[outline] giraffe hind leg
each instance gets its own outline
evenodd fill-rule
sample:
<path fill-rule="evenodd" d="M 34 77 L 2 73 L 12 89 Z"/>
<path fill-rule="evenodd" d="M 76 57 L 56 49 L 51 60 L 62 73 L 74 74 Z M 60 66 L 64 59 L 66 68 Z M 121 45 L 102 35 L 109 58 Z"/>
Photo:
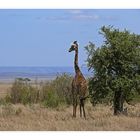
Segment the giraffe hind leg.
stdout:
<path fill-rule="evenodd" d="M 85 107 L 83 106 L 85 106 L 84 99 L 81 99 L 81 104 L 83 111 L 84 118 L 86 119 Z"/>
<path fill-rule="evenodd" d="M 75 110 L 75 106 L 73 104 L 73 117 L 76 117 Z"/>

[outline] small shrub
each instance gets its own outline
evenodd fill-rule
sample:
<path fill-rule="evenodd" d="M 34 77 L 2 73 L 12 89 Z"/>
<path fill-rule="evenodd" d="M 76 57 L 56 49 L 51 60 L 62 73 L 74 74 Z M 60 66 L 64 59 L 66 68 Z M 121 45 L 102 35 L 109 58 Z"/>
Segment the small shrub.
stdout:
<path fill-rule="evenodd" d="M 59 101 L 58 95 L 54 93 L 47 93 L 47 97 L 46 100 L 43 101 L 43 105 L 46 107 L 49 107 L 54 108 L 58 107 L 60 102 Z"/>
<path fill-rule="evenodd" d="M 0 98 L 0 105 L 5 105 L 6 103 L 4 98 Z"/>
<path fill-rule="evenodd" d="M 71 85 L 72 77 L 68 75 L 64 74 L 57 76 L 56 79 L 50 82 L 46 82 L 43 86 L 42 84 L 41 91 L 43 98 L 44 101 L 43 102 L 45 106 L 50 107 L 54 107 L 52 108 L 62 105 L 67 105 L 65 104 L 70 105 L 71 103 Z"/>
<path fill-rule="evenodd" d="M 53 82 L 53 86 L 55 89 L 57 95 L 58 95 L 62 102 L 64 102 L 69 105 L 72 103 L 71 96 L 71 87 L 72 77 L 64 73 L 64 74 L 57 76 L 57 77 Z"/>
<path fill-rule="evenodd" d="M 10 94 L 11 95 L 7 96 L 6 100 L 10 102 L 15 104 L 16 103 L 21 103 L 25 104 L 30 103 L 36 103 L 37 101 L 38 96 L 38 92 L 36 88 L 35 88 L 30 85 L 29 80 L 28 78 L 22 79 L 23 78 L 19 78 L 14 81 L 16 82 L 14 82 L 10 92 Z"/>

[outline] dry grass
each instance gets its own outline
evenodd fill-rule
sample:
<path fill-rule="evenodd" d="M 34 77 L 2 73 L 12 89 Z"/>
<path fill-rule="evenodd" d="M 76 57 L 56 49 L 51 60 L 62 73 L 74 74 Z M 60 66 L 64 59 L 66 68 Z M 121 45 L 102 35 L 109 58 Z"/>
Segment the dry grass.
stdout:
<path fill-rule="evenodd" d="M 19 104 L 15 105 L 0 106 L 0 130 L 33 130 L 54 131 L 78 131 L 83 130 L 81 131 L 104 130 L 119 130 L 117 131 L 125 130 L 129 131 L 130 130 L 140 130 L 140 105 L 137 105 L 135 109 L 133 108 L 135 107 L 129 107 L 129 112 L 128 116 L 113 116 L 112 112 L 113 112 L 109 106 L 101 106 L 101 105 L 94 107 L 88 104 L 86 107 L 87 111 L 87 119 L 80 118 L 78 113 L 78 115 L 76 119 L 72 118 L 72 107 L 63 107 L 55 109 L 44 108 L 39 105 L 26 106 Z"/>
<path fill-rule="evenodd" d="M 12 86 L 12 84 L 10 84 L 0 83 L 0 98 L 1 98 L 6 96 L 6 92 L 7 94 Z"/>
<path fill-rule="evenodd" d="M 60 107 L 55 109 L 45 108 L 39 105 L 40 104 L 29 105 L 25 106 L 20 104 L 12 105 L 1 105 L 0 108 L 0 130 L 16 130 L 33 130 L 54 131 L 81 131 L 79 130 L 85 131 L 100 130 L 98 131 L 105 130 L 116 130 L 120 131 L 122 130 L 127 131 L 140 130 L 140 104 L 137 104 L 136 107 L 130 106 L 128 106 L 128 116 L 113 116 L 113 111 L 111 107 L 107 106 L 99 105 L 93 108 L 89 102 L 86 106 L 87 118 L 86 120 L 82 118 L 79 117 L 79 107 L 78 110 L 77 119 L 72 118 L 72 106 L 70 107 Z M 6 95 L 7 91 L 11 86 L 10 84 L 0 84 L 0 97 L 4 97 Z"/>

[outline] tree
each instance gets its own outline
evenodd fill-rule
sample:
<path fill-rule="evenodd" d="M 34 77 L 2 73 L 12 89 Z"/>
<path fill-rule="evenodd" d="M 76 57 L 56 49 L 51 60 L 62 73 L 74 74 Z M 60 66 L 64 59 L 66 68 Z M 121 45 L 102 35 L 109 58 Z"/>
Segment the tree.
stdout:
<path fill-rule="evenodd" d="M 105 39 L 103 44 L 101 47 L 97 48 L 95 46 L 91 41 L 88 46 L 85 47 L 86 50 L 88 55 L 87 62 L 87 64 L 89 68 L 93 73 L 93 77 L 89 79 L 89 91 L 92 96 L 92 102 L 95 104 L 101 102 L 108 101 L 106 102 L 113 101 L 114 111 L 114 115 L 117 115 L 123 112 L 123 105 L 125 101 L 128 103 L 133 100 L 134 95 L 138 94 L 140 90 L 138 89 L 140 89 L 139 84 L 140 86 L 140 35 L 135 34 L 130 32 L 126 30 L 121 31 L 110 26 L 106 27 L 104 25 L 101 29 L 100 34 L 102 34 Z"/>

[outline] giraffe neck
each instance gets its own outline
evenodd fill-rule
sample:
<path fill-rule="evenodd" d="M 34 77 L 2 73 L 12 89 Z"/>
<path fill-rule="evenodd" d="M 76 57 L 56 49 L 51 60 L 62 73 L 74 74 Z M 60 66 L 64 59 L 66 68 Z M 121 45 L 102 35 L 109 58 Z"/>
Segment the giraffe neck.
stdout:
<path fill-rule="evenodd" d="M 75 73 L 81 72 L 80 71 L 80 69 L 78 65 L 78 47 L 76 51 L 75 49 L 75 58 L 74 63 Z"/>

